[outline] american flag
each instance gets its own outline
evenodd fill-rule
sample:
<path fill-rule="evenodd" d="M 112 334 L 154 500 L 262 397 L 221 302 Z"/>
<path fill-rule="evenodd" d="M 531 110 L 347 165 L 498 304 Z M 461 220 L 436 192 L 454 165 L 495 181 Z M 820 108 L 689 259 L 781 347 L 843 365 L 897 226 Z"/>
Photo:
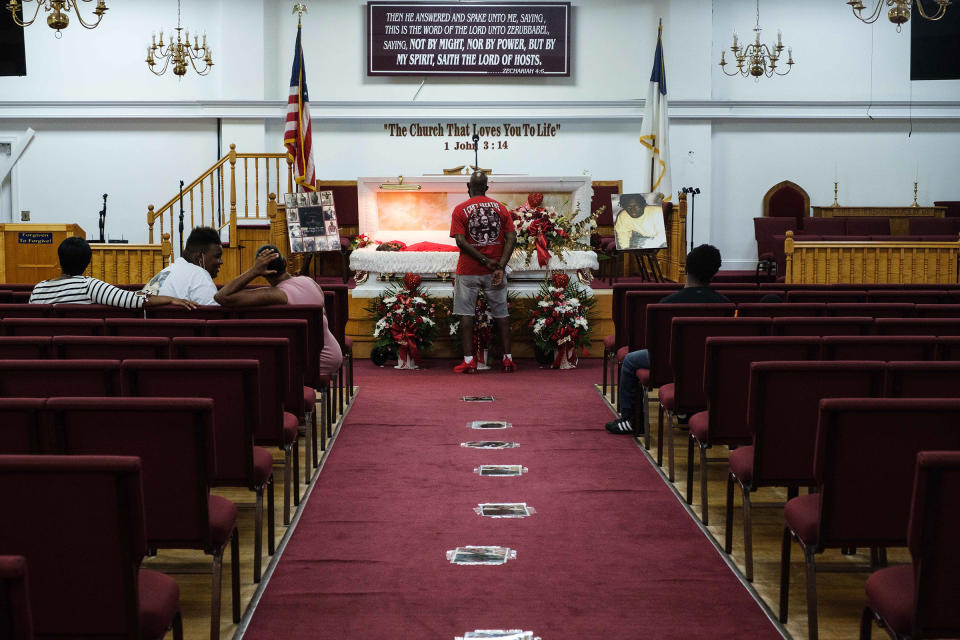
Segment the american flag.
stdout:
<path fill-rule="evenodd" d="M 284 143 L 287 149 L 288 157 L 293 161 L 295 181 L 298 185 L 298 191 L 315 191 L 315 170 L 312 151 L 312 131 L 309 110 L 307 86 L 301 41 L 301 29 L 298 25 L 298 30 L 292 71 L 284 136 Z"/>

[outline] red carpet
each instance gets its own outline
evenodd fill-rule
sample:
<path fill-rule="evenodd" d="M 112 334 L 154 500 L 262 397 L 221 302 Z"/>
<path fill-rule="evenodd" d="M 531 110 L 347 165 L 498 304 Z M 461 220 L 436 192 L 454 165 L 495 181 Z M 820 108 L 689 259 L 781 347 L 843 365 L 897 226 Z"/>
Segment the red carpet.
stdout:
<path fill-rule="evenodd" d="M 601 427 L 612 416 L 591 384 L 599 377 L 600 360 L 587 360 L 575 371 L 537 370 L 532 361 L 521 362 L 522 370 L 509 376 L 493 370 L 474 376 L 452 375 L 447 362 L 431 361 L 429 369 L 413 372 L 376 368 L 366 361 L 356 366 L 361 391 L 247 630 L 245 638 L 449 639 L 475 629 L 524 629 L 550 640 L 669 638 L 780 638 L 778 634 L 629 438 L 607 434 Z M 447 562 L 444 552 L 465 545 L 498 545 L 517 549 L 517 558 L 504 566 L 457 566 Z M 483 519 L 472 510 L 480 502 L 527 502 L 537 513 L 526 519 Z M 518 478 L 480 477 L 472 472 L 479 464 L 524 464 L 530 473 Z M 460 442 L 487 439 L 520 442 L 520 448 L 505 450 L 461 449 Z M 495 432 L 467 429 L 466 423 L 477 418 L 512 421 L 514 428 Z M 493 404 L 466 404 L 460 395 L 496 395 Z"/>

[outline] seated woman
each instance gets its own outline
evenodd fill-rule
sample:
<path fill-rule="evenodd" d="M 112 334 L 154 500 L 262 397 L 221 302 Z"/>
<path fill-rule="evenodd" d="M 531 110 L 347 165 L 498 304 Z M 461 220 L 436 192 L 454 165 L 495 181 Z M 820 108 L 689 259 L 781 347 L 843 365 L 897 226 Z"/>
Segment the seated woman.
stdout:
<path fill-rule="evenodd" d="M 127 308 L 141 308 L 172 304 L 194 309 L 197 305 L 189 301 L 173 297 L 123 290 L 100 280 L 82 275 L 91 261 L 92 251 L 86 240 L 79 237 L 68 237 L 58 246 L 58 255 L 62 273 L 59 277 L 41 282 L 34 286 L 28 302 L 39 304 L 67 303 L 84 304 L 96 304 Z"/>
<path fill-rule="evenodd" d="M 324 294 L 322 289 L 313 279 L 306 276 L 292 276 L 288 274 L 286 261 L 274 245 L 263 245 L 257 250 L 255 263 L 251 268 L 224 286 L 214 297 L 215 301 L 222 306 L 227 307 L 258 306 L 280 304 L 296 304 L 324 305 Z M 342 362 L 342 354 L 340 346 L 329 329 L 327 316 L 324 311 L 323 322 L 324 340 L 319 359 L 319 374 L 335 376 Z M 262 275 L 271 286 L 251 289 L 246 289 L 247 285 Z"/>

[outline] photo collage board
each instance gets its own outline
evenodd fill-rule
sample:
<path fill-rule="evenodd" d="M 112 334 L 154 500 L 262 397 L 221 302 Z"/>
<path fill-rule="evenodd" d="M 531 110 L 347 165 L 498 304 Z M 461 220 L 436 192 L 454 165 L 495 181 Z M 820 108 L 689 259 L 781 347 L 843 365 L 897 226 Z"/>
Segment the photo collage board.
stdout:
<path fill-rule="evenodd" d="M 332 191 L 292 193 L 285 194 L 286 217 L 290 248 L 292 253 L 308 253 L 328 251 L 337 251 L 341 250 L 339 231 Z"/>

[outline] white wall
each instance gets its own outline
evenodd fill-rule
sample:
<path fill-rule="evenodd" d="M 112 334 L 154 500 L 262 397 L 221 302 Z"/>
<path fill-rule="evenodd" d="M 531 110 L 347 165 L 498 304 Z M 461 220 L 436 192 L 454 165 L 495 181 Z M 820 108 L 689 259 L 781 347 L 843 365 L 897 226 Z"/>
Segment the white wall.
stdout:
<path fill-rule="evenodd" d="M 808 0 L 802 3 L 761 2 L 761 25 L 768 43 L 780 28 L 798 63 L 789 76 L 757 81 L 723 76 L 716 63 L 735 29 L 743 40 L 753 35 L 754 0 L 574 0 L 572 75 L 568 78 L 427 78 L 417 95 L 423 77 L 365 77 L 365 4 L 358 0 L 312 0 L 303 22 L 305 57 L 311 97 L 318 178 L 351 180 L 359 176 L 433 173 L 472 160 L 472 153 L 442 151 L 442 138 L 390 138 L 383 129 L 384 122 L 562 123 L 556 138 L 509 138 L 510 149 L 481 155 L 481 164 L 500 172 L 579 175 L 586 172 L 598 179 L 623 179 L 626 190 L 642 190 L 646 187 L 637 138 L 656 37 L 656 20 L 662 16 L 672 120 L 673 187 L 698 186 L 694 240 L 718 244 L 728 267 L 750 268 L 755 257 L 751 218 L 759 214 L 762 195 L 773 184 L 789 178 L 807 188 L 815 205 L 831 203 L 834 165 L 839 175 L 842 204 L 908 204 L 920 160 L 920 203 L 960 198 L 956 180 L 960 156 L 960 81 L 909 82 L 909 27 L 899 34 L 885 19 L 872 26 L 859 23 L 839 0 Z M 102 192 L 110 193 L 108 234 L 146 241 L 145 207 L 173 197 L 179 179 L 192 180 L 216 160 L 217 117 L 222 118 L 223 152 L 234 141 L 240 151 L 279 151 L 296 25 L 289 0 L 214 0 L 184 3 L 183 25 L 206 31 L 217 63 L 210 77 L 154 77 L 143 62 L 151 30 L 170 30 L 177 16 L 174 0 L 115 0 L 100 27 L 90 32 L 72 24 L 58 41 L 44 24 L 26 29 L 28 77 L 0 79 L 0 138 L 16 138 L 30 125 L 38 135 L 21 159 L 12 193 L 1 193 L 8 207 L 31 211 L 33 221 L 77 221 L 94 236 Z M 914 136 L 907 138 L 909 114 L 914 115 Z"/>
<path fill-rule="evenodd" d="M 132 243 L 147 241 L 146 204 L 161 205 L 177 193 L 179 180 L 191 181 L 216 161 L 216 121 L 197 120 L 125 120 L 114 122 L 94 120 L 74 120 L 0 121 L 0 138 L 8 134 L 21 135 L 28 125 L 37 133 L 17 165 L 19 209 L 31 211 L 31 222 L 76 222 L 86 231 L 88 239 L 98 237 L 98 213 L 102 207 L 102 193 L 109 193 L 106 229 L 108 237 L 128 239 Z M 14 213 L 14 222 L 19 221 L 18 211 Z"/>
<path fill-rule="evenodd" d="M 883 122 L 817 122 L 815 130 L 806 122 L 716 123 L 713 128 L 713 150 L 717 161 L 713 162 L 711 238 L 732 259 L 747 261 L 755 252 L 751 218 L 762 215 L 762 198 L 770 187 L 785 179 L 793 180 L 809 193 L 812 205 L 826 206 L 832 203 L 834 178 L 839 182 L 839 202 L 843 205 L 910 205 L 913 197 L 913 181 L 919 176 L 918 201 L 923 204 L 932 204 L 933 200 L 960 200 L 960 186 L 957 181 L 959 155 L 955 147 L 960 137 L 960 122 L 915 122 L 912 137 L 907 137 L 908 123 L 901 121 Z"/>

